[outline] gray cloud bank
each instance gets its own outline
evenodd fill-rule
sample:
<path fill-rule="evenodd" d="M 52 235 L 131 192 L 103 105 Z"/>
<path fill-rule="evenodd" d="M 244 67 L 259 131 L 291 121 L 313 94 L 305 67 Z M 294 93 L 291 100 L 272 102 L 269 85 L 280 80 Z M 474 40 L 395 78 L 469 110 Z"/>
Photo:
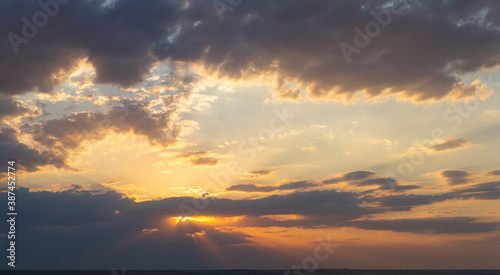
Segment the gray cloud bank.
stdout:
<path fill-rule="evenodd" d="M 236 257 L 247 256 L 251 260 L 267 262 L 265 255 L 279 261 L 277 254 L 271 257 L 272 251 L 261 249 L 254 245 L 251 236 L 229 229 L 222 229 L 209 223 L 181 222 L 172 227 L 172 217 L 180 216 L 179 205 L 192 203 L 192 197 L 175 197 L 154 201 L 136 202 L 114 191 L 100 192 L 83 190 L 81 186 L 73 185 L 69 190 L 60 192 L 32 192 L 24 188 L 17 189 L 17 198 L 24 203 L 18 205 L 19 218 L 19 248 L 20 268 L 108 268 L 124 265 L 135 268 L 160 268 L 212 267 L 217 261 L 208 264 L 206 260 L 214 255 L 209 250 L 217 247 Z M 239 200 L 216 198 L 209 198 L 210 202 L 200 215 L 213 216 L 217 218 L 243 216 L 241 220 L 228 222 L 227 226 L 244 227 L 274 227 L 297 228 L 352 227 L 368 230 L 389 230 L 397 232 L 410 232 L 420 234 L 465 234 L 493 232 L 500 226 L 499 222 L 482 222 L 472 217 L 446 217 L 412 218 L 390 220 L 370 219 L 371 215 L 394 211 L 405 211 L 417 206 L 455 199 L 477 199 L 496 200 L 500 198 L 499 182 L 485 182 L 433 196 L 404 194 L 369 198 L 357 193 L 331 190 L 298 192 L 284 195 L 273 195 L 259 199 Z M 298 215 L 295 219 L 282 220 L 273 218 L 272 215 Z M 51 247 L 51 253 L 38 253 L 40 247 Z"/>
<path fill-rule="evenodd" d="M 166 60 L 201 64 L 207 70 L 226 77 L 237 79 L 260 74 L 276 74 L 279 90 L 286 90 L 286 84 L 294 82 L 307 89 L 311 97 L 326 98 L 338 95 L 351 96 L 360 90 L 372 96 L 384 93 L 402 93 L 417 100 L 438 99 L 450 94 L 458 98 L 473 94 L 479 87 L 462 85 L 457 75 L 493 68 L 500 65 L 500 35 L 499 30 L 500 7 L 493 1 L 246 1 L 233 10 L 224 14 L 224 21 L 220 21 L 212 4 L 204 1 L 151 1 L 146 5 L 139 1 L 119 0 L 106 5 L 99 1 L 72 1 L 67 4 L 59 4 L 57 13 L 44 26 L 36 27 L 36 35 L 22 32 L 27 19 L 33 25 L 33 14 L 44 10 L 34 1 L 19 1 L 9 0 L 0 2 L 0 34 L 14 33 L 23 37 L 30 36 L 27 43 L 15 43 L 19 51 L 15 53 L 13 45 L 6 36 L 0 43 L 0 93 L 9 96 L 32 91 L 49 92 L 75 68 L 80 59 L 85 59 L 95 67 L 98 83 L 112 83 L 127 87 L 142 81 L 154 64 Z M 354 44 L 356 35 L 355 27 L 362 29 L 371 21 L 385 22 L 378 35 L 369 39 L 371 43 L 352 56 L 352 63 L 347 63 L 339 46 L 342 42 Z M 388 7 L 399 7 L 400 12 L 386 19 Z M 283 93 L 284 97 L 290 97 L 290 93 Z M 299 93 L 292 93 L 292 99 Z"/>

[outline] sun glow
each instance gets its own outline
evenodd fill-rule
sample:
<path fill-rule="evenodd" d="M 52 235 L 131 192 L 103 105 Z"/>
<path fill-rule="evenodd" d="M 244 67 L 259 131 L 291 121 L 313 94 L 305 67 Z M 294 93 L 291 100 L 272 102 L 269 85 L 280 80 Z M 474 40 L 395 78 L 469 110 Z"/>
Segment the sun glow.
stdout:
<path fill-rule="evenodd" d="M 173 219 L 177 222 L 191 221 L 198 222 L 210 222 L 215 221 L 215 218 L 213 217 L 200 216 L 192 217 L 184 217 L 178 216 L 180 217 L 173 217 Z"/>

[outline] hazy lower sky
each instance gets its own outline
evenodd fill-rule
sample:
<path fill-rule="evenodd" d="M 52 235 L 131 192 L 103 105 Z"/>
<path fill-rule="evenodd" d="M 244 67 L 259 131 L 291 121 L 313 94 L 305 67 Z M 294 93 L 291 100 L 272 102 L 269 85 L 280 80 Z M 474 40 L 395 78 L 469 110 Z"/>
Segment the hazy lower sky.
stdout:
<path fill-rule="evenodd" d="M 271 268 L 476 269 L 500 268 L 500 208 L 500 4 L 496 1 L 273 1 L 239 0 L 191 1 L 68 1 L 56 0 L 26 1 L 0 1 L 0 175 L 6 183 L 7 160 L 17 160 L 17 269 L 156 269 Z M 0 238 L 4 260 L 7 240 Z"/>

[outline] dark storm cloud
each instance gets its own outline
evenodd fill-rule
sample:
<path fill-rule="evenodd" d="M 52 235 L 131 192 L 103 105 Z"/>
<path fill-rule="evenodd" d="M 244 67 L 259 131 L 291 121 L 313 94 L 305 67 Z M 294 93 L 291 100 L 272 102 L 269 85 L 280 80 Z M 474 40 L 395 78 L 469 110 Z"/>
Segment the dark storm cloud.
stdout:
<path fill-rule="evenodd" d="M 468 140 L 464 138 L 453 138 L 455 139 L 450 139 L 446 140 L 441 143 L 432 146 L 428 146 L 428 148 L 436 152 L 448 150 L 464 147 L 470 144 Z"/>
<path fill-rule="evenodd" d="M 471 174 L 466 171 L 454 170 L 447 170 L 441 172 L 441 176 L 445 178 L 448 185 L 452 185 L 465 184 L 469 182 Z"/>
<path fill-rule="evenodd" d="M 156 62 L 164 60 L 199 63 L 210 72 L 216 72 L 221 76 L 237 79 L 258 74 L 277 74 L 277 90 L 287 90 L 285 83 L 295 82 L 308 89 L 311 96 L 323 98 L 338 95 L 352 96 L 355 92 L 363 90 L 372 95 L 379 95 L 384 92 L 401 93 L 419 100 L 438 99 L 450 94 L 458 98 L 472 94 L 477 87 L 463 87 L 456 75 L 494 68 L 500 64 L 499 52 L 500 38 L 498 31 L 500 8 L 491 1 L 441 1 L 405 2 L 398 14 L 392 14 L 390 23 L 357 54 L 352 55 L 350 65 L 346 60 L 339 46 L 342 42 L 354 44 L 355 27 L 363 28 L 371 21 L 376 22 L 371 12 L 383 13 L 388 6 L 399 6 L 399 2 L 365 1 L 247 1 L 225 15 L 221 22 L 212 4 L 205 1 L 163 1 L 152 1 L 147 4 L 129 0 L 120 0 L 106 6 L 99 1 L 72 1 L 68 4 L 59 6 L 59 12 L 26 44 L 19 44 L 19 53 L 15 54 L 7 37 L 0 42 L 0 92 L 5 95 L 12 95 L 34 90 L 49 92 L 75 68 L 78 60 L 84 58 L 96 68 L 96 82 L 117 84 L 126 87 L 139 83 Z M 4 34 L 11 32 L 21 35 L 22 17 L 32 20 L 32 15 L 41 9 L 34 1 L 1 1 L 0 6 L 0 32 Z M 297 98 L 297 91 L 283 93 L 282 97 Z"/>
<path fill-rule="evenodd" d="M 392 220 L 361 220 L 348 222 L 347 224 L 358 228 L 372 230 L 389 230 L 397 232 L 427 233 L 430 234 L 446 234 L 469 233 L 478 233 L 495 231 L 500 225 L 500 222 L 477 222 L 477 218 L 467 217 L 439 217 L 437 218 L 400 219 Z"/>

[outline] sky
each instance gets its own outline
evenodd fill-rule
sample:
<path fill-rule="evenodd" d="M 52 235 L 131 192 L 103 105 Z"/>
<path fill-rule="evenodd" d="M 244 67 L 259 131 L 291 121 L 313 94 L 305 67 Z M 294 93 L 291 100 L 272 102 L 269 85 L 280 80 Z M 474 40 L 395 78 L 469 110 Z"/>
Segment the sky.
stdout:
<path fill-rule="evenodd" d="M 51 0 L 31 1 L 0 1 L 0 134 L 0 178 L 7 183 L 8 160 L 16 160 L 17 253 L 16 269 L 284 269 L 298 275 L 300 270 L 323 268 L 415 269 L 499 269 L 500 233 L 500 50 L 500 5 L 495 1 L 318 1 L 295 0 L 135 1 L 130 0 L 84 1 Z M 8 224 L 0 228 L 1 256 L 6 257 Z M 1 185 L 3 209 L 7 209 L 7 184 Z"/>

